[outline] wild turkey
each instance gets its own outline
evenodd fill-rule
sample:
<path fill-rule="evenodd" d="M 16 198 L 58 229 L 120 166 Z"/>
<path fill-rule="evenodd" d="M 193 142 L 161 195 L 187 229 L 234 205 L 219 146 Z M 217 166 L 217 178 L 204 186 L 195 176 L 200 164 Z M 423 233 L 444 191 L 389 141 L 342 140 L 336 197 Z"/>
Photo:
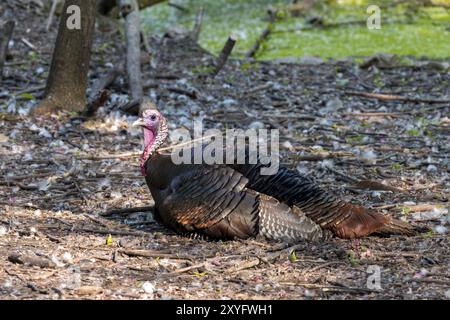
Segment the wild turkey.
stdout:
<path fill-rule="evenodd" d="M 316 185 L 312 180 L 292 170 L 281 167 L 276 175 L 260 175 L 261 164 L 208 165 L 204 164 L 174 164 L 169 154 L 161 154 L 156 151 L 164 142 L 168 134 L 167 122 L 151 102 L 145 101 L 141 106 L 140 117 L 133 125 L 143 126 L 144 140 L 144 149 L 141 159 L 141 169 L 155 202 L 156 216 L 165 224 L 180 233 L 200 235 L 218 239 L 248 238 L 260 235 L 270 239 L 278 239 L 292 241 L 303 239 L 317 240 L 324 238 L 328 229 L 341 238 L 354 238 L 374 234 L 399 234 L 410 235 L 414 233 L 413 228 L 407 224 L 363 207 L 342 201 L 327 193 Z"/>

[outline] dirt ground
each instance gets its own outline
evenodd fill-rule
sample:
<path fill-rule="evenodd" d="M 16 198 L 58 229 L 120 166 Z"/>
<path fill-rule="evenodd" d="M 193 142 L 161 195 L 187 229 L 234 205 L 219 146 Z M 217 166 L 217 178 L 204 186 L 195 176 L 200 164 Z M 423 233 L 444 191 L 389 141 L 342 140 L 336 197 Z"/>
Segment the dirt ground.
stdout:
<path fill-rule="evenodd" d="M 201 77 L 215 63 L 213 57 L 180 34 L 150 39 L 153 50 L 150 63 L 144 65 L 146 91 L 156 102 L 173 128 L 192 127 L 193 118 L 202 117 L 205 128 L 264 127 L 280 130 L 282 163 L 314 177 L 324 188 L 346 199 L 372 207 L 423 228 L 425 232 L 413 237 L 366 238 L 355 241 L 334 238 L 324 243 L 285 244 L 256 239 L 242 241 L 214 242 L 180 237 L 154 221 L 150 208 L 129 209 L 152 206 L 151 196 L 139 171 L 138 156 L 142 144 L 140 131 L 129 127 L 135 118 L 118 110 L 126 101 L 127 81 L 122 75 L 110 89 L 112 94 L 107 104 L 91 119 L 65 114 L 33 119 L 24 112 L 42 96 L 55 31 L 45 32 L 45 15 L 30 6 L 27 23 L 16 26 L 13 46 L 0 93 L 0 105 L 8 107 L 0 115 L 0 299 L 374 299 L 450 299 L 449 207 L 450 183 L 450 78 L 447 61 L 416 60 L 407 66 L 395 61 L 375 59 L 363 68 L 354 60 L 321 62 L 316 60 L 253 62 L 231 60 L 214 80 Z M 98 34 L 95 44 L 91 80 L 102 77 L 107 69 L 123 60 L 123 39 L 115 32 Z M 378 269 L 381 287 L 368 285 Z M 400 96 L 369 96 L 373 92 Z M 30 48 L 20 38 L 26 38 L 35 48 Z"/>

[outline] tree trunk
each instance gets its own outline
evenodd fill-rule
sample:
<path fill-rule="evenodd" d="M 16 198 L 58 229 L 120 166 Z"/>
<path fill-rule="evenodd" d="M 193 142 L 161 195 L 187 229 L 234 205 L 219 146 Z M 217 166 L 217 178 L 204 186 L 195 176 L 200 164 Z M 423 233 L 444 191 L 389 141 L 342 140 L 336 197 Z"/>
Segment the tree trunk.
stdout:
<path fill-rule="evenodd" d="M 79 111 L 83 110 L 86 104 L 86 91 L 93 35 L 95 30 L 95 21 L 96 5 L 95 1 L 77 0 L 66 0 L 63 9 L 63 14 L 61 18 L 50 70 L 45 91 L 45 98 L 35 110 L 35 114 L 42 114 L 54 112 L 60 110 Z"/>
<path fill-rule="evenodd" d="M 1 25 L 0 23 L 0 81 L 2 80 L 3 74 L 3 68 L 6 58 L 8 49 L 8 45 L 12 36 L 13 30 L 15 25 L 15 21 L 7 21 L 7 22 Z"/>
<path fill-rule="evenodd" d="M 126 65 L 129 85 L 133 101 L 139 101 L 143 96 L 143 91 L 140 59 L 141 55 L 140 46 L 140 20 L 138 4 L 136 0 L 120 0 L 120 7 L 122 15 L 125 19 L 125 28 L 127 47 L 127 61 Z"/>

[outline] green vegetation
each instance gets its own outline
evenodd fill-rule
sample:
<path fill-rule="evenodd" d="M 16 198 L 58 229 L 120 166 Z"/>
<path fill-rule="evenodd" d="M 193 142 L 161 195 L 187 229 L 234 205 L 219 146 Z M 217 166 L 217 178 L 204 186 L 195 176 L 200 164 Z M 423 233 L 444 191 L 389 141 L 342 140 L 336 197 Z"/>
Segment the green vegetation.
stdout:
<path fill-rule="evenodd" d="M 233 0 L 214 1 L 210 0 L 179 0 L 180 4 L 190 9 L 187 14 L 162 3 L 143 12 L 144 27 L 149 31 L 160 33 L 170 27 L 178 25 L 188 29 L 192 27 L 196 12 L 201 5 L 205 8 L 205 17 L 200 39 L 201 45 L 214 53 L 219 52 L 228 36 L 232 32 L 238 35 L 239 39 L 233 54 L 242 56 L 253 44 L 261 32 L 268 24 L 266 12 L 270 6 L 283 10 L 271 36 L 263 45 L 257 58 L 264 59 L 298 56 L 321 56 L 327 58 L 341 58 L 349 56 L 366 56 L 381 52 L 403 55 L 421 56 L 425 53 L 430 58 L 446 58 L 450 55 L 450 10 L 442 7 L 418 7 L 408 2 L 396 6 L 388 5 L 393 1 L 377 1 L 383 4 L 381 8 L 382 30 L 368 30 L 364 22 L 367 18 L 367 1 L 346 0 L 324 1 L 315 9 L 311 11 L 304 17 L 292 17 L 286 10 L 289 1 L 249 0 L 245 1 Z M 305 21 L 312 17 L 320 17 L 325 25 L 332 24 L 336 26 L 327 28 L 313 27 Z M 450 4 L 450 1 L 440 1 L 444 3 Z M 346 23 L 351 21 L 356 23 Z"/>

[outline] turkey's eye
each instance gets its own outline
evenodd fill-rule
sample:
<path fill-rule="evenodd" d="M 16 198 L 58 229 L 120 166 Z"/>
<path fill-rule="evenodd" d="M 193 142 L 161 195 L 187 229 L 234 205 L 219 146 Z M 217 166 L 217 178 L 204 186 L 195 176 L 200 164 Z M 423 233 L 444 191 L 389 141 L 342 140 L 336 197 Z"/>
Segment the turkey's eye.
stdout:
<path fill-rule="evenodd" d="M 156 120 L 156 115 L 152 114 L 154 115 L 151 115 L 150 119 L 153 121 Z"/>

